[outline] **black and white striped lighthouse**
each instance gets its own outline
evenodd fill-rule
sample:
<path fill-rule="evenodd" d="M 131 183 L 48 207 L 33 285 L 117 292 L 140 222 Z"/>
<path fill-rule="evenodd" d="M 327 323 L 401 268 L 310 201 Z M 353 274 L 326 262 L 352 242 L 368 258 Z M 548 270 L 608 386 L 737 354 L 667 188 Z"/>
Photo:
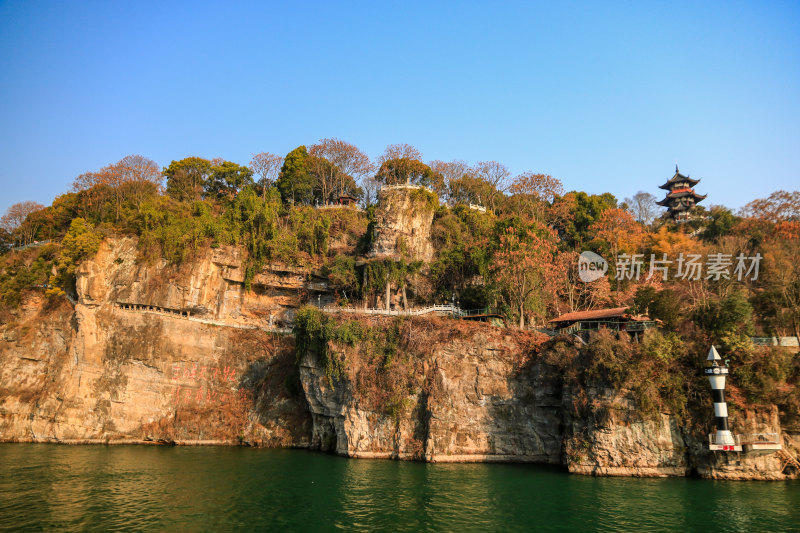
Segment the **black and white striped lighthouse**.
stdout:
<path fill-rule="evenodd" d="M 716 425 L 716 433 L 715 438 L 710 435 L 709 444 L 709 449 L 716 451 L 741 451 L 741 446 L 737 443 L 728 426 L 728 418 L 727 405 L 725 401 L 724 392 L 726 382 L 726 378 L 729 373 L 728 365 L 720 366 L 722 359 L 712 344 L 707 360 L 711 362 L 711 366 L 704 369 L 704 374 L 708 376 L 711 385 L 713 396 Z"/>

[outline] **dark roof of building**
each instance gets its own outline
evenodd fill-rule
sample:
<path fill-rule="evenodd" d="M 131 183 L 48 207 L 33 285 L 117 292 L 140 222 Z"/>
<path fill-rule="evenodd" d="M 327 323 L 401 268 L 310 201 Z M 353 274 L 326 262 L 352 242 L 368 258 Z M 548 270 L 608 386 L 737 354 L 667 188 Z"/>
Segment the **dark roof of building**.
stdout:
<path fill-rule="evenodd" d="M 691 189 L 682 189 L 675 193 L 675 191 L 668 193 L 664 199 L 655 203 L 661 206 L 669 206 L 672 200 L 685 197 L 693 197 L 696 203 L 698 203 L 707 197 L 707 195 L 700 195 L 696 193 Z"/>
<path fill-rule="evenodd" d="M 683 182 L 688 182 L 692 188 L 701 181 L 698 179 L 696 180 L 691 178 L 687 175 L 682 175 L 678 170 L 676 165 L 676 171 L 673 177 L 664 184 L 658 187 L 662 189 L 668 190 L 672 189 L 673 185 Z"/>
<path fill-rule="evenodd" d="M 625 311 L 629 308 L 623 307 L 602 309 L 568 313 L 548 321 L 556 325 L 561 324 L 565 326 L 580 321 L 614 319 L 620 319 L 638 322 L 641 321 L 650 321 L 651 319 L 645 315 L 640 315 L 634 316 Z"/>

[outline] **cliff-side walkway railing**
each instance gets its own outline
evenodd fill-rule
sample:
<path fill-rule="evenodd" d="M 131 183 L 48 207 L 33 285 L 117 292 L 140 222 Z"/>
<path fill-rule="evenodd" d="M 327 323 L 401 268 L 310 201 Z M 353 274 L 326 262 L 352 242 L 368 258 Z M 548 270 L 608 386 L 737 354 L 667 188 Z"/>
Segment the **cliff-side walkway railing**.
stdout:
<path fill-rule="evenodd" d="M 800 339 L 795 336 L 791 336 L 787 337 L 752 337 L 751 339 L 754 345 L 761 346 L 774 346 L 795 347 L 800 346 Z"/>
<path fill-rule="evenodd" d="M 167 308 L 158 306 L 116 302 L 115 306 L 120 309 L 125 310 L 164 315 L 209 325 L 247 330 L 260 330 L 272 333 L 291 334 L 292 328 L 281 328 L 273 326 L 261 326 L 253 324 L 233 324 L 221 321 L 196 317 L 192 315 L 192 311 Z"/>
<path fill-rule="evenodd" d="M 419 316 L 433 313 L 442 314 L 448 314 L 459 317 L 460 309 L 450 304 L 444 305 L 435 305 L 421 308 L 399 309 L 366 308 L 344 307 L 329 306 L 320 308 L 323 312 L 332 313 L 352 313 L 370 315 L 401 316 Z"/>
<path fill-rule="evenodd" d="M 402 189 L 411 189 L 409 190 L 420 189 L 425 190 L 431 193 L 436 194 L 436 192 L 427 186 L 407 183 L 403 184 L 383 185 L 380 189 L 380 191 L 384 191 Z"/>
<path fill-rule="evenodd" d="M 17 250 L 22 250 L 26 249 L 45 245 L 54 242 L 53 240 L 50 239 L 41 241 L 36 241 L 23 245 L 16 245 L 8 246 L 7 249 L 8 251 Z"/>

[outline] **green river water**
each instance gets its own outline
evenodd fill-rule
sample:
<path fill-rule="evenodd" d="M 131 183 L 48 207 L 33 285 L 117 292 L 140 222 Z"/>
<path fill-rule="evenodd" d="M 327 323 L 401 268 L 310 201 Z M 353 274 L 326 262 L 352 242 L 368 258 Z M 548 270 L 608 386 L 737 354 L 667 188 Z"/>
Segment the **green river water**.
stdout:
<path fill-rule="evenodd" d="M 727 482 L 680 478 L 674 479 L 600 478 L 571 475 L 560 469 L 518 464 L 440 464 L 348 459 L 309 451 L 213 447 L 106 446 L 68 446 L 37 444 L 0 444 L 0 530 L 22 531 L 426 531 L 800 531 L 800 482 Z"/>

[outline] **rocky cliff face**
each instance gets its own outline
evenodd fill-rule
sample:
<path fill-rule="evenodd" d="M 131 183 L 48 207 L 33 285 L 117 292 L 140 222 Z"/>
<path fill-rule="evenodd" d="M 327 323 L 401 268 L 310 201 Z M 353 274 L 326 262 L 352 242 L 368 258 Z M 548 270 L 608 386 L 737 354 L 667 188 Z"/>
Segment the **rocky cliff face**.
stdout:
<path fill-rule="evenodd" d="M 150 265 L 136 262 L 135 239 L 106 240 L 95 258 L 81 265 L 77 278 L 78 301 L 73 307 L 66 302 L 48 303 L 41 295 L 31 294 L 24 305 L 2 328 L 0 347 L 0 440 L 63 441 L 145 440 L 231 442 L 242 440 L 280 446 L 305 446 L 311 423 L 296 381 L 292 337 L 270 332 L 269 323 L 281 324 L 296 306 L 298 291 L 307 283 L 302 276 L 283 271 L 262 274 L 255 291 L 246 293 L 241 282 L 241 259 L 237 249 L 207 251 L 180 268 L 162 264 Z"/>
<path fill-rule="evenodd" d="M 573 418 L 565 439 L 565 462 L 572 473 L 611 476 L 697 476 L 718 479 L 784 479 L 797 476 L 798 472 L 782 472 L 783 463 L 780 456 L 773 451 L 716 453 L 706 449 L 707 434 L 713 427 L 713 410 L 709 409 L 711 416 L 701 422 L 704 432 L 690 421 L 680 419 L 668 413 L 660 413 L 652 417 L 644 417 L 640 408 L 629 398 L 629 391 L 615 391 L 607 389 L 597 391 L 588 418 Z M 782 431 L 776 407 L 766 409 L 756 408 L 739 411 L 729 419 L 737 434 Z M 792 440 L 796 435 L 784 433 L 784 446 L 797 450 Z"/>
<path fill-rule="evenodd" d="M 458 331 L 444 319 L 433 322 L 443 338 L 452 338 L 451 342 L 440 345 L 415 364 L 400 369 L 400 373 L 414 372 L 410 393 L 393 404 L 376 405 L 370 398 L 370 387 L 386 387 L 385 383 L 374 383 L 359 378 L 360 371 L 366 366 L 368 375 L 374 371 L 353 353 L 347 355 L 348 376 L 339 380 L 329 380 L 312 351 L 301 359 L 300 374 L 313 419 L 312 446 L 355 457 L 411 458 L 437 462 L 492 461 L 525 461 L 557 464 L 561 462 L 562 432 L 560 410 L 561 394 L 556 380 L 547 380 L 519 367 L 525 343 L 533 341 L 530 335 L 498 334 L 486 327 L 458 323 Z M 464 338 L 455 337 L 460 331 L 467 331 Z"/>
<path fill-rule="evenodd" d="M 436 194 L 422 187 L 411 186 L 394 186 L 381 189 L 377 211 L 374 240 L 369 255 L 371 257 L 407 257 L 428 262 L 433 258 L 433 248 L 431 240 L 431 227 L 435 209 L 438 205 Z"/>
<path fill-rule="evenodd" d="M 371 352 L 367 345 L 327 344 L 341 366 L 333 373 L 316 349 L 305 350 L 295 364 L 295 339 L 278 329 L 291 321 L 304 293 L 327 295 L 327 284 L 310 274 L 274 264 L 256 276 L 252 291 L 244 291 L 241 251 L 235 248 L 205 250 L 181 267 L 137 262 L 135 238 L 106 240 L 96 256 L 79 267 L 76 305 L 29 291 L 22 306 L 0 324 L 0 441 L 234 443 L 310 447 L 354 457 L 378 457 L 447 462 L 472 461 L 524 461 L 563 465 L 576 473 L 602 475 L 687 475 L 739 479 L 784 479 L 781 460 L 776 454 L 714 454 L 703 449 L 704 432 L 714 424 L 709 394 L 707 419 L 690 424 L 667 412 L 645 417 L 629 391 L 596 387 L 578 392 L 538 349 L 539 339 L 527 333 L 444 319 L 375 320 L 370 328 L 402 339 L 396 351 Z M 730 420 L 738 433 L 782 430 L 776 408 L 735 409 Z M 800 434 L 784 427 L 784 445 L 796 451 L 800 445 Z"/>
<path fill-rule="evenodd" d="M 774 452 L 714 453 L 703 447 L 707 435 L 693 423 L 664 412 L 645 417 L 629 391 L 595 387 L 583 392 L 565 386 L 561 372 L 531 350 L 532 338 L 479 324 L 461 325 L 439 320 L 433 326 L 422 321 L 414 326 L 417 335 L 434 328 L 442 342 L 432 341 L 414 369 L 419 377 L 397 411 L 390 413 L 369 401 L 359 367 L 364 366 L 364 355 L 342 346 L 345 366 L 351 368 L 338 379 L 329 380 L 316 352 L 306 353 L 301 362 L 300 374 L 313 419 L 312 447 L 352 457 L 408 458 L 437 462 L 494 461 L 533 462 L 566 465 L 570 472 L 594 475 L 629 476 L 698 476 L 722 479 L 784 479 L 797 476 L 798 471 L 782 470 L 783 460 Z M 737 410 L 730 420 L 739 433 L 782 431 L 776 407 Z M 797 435 L 784 432 L 784 445 L 795 451 Z M 701 422 L 706 429 L 714 426 L 709 396 L 709 418 Z M 587 408 L 575 409 L 587 396 L 591 401 Z M 385 387 L 385 383 L 375 382 L 374 387 Z"/>

